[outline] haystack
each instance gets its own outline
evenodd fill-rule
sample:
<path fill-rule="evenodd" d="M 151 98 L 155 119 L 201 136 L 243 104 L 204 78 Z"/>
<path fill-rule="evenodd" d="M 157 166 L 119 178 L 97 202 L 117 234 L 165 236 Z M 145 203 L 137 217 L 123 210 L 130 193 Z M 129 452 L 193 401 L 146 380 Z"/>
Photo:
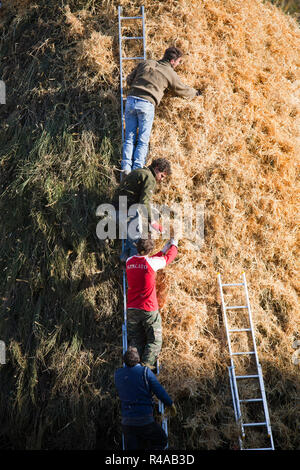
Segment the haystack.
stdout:
<path fill-rule="evenodd" d="M 300 149 L 299 127 L 300 79 L 299 71 L 300 43 L 299 24 L 274 5 L 257 0 L 186 0 L 174 1 L 102 0 L 101 6 L 94 2 L 72 2 L 64 8 L 58 24 L 64 34 L 65 75 L 87 102 L 87 95 L 99 100 L 99 135 L 94 120 L 91 135 L 96 143 L 96 154 L 100 166 L 98 174 L 101 179 L 107 148 L 105 138 L 110 135 L 110 166 L 120 168 L 121 150 L 117 9 L 120 3 L 126 14 L 136 13 L 144 4 L 146 16 L 148 58 L 160 59 L 168 46 L 174 45 L 185 51 L 184 62 L 178 73 L 184 82 L 203 91 L 203 95 L 189 102 L 168 93 L 157 108 L 150 144 L 149 161 L 162 156 L 172 161 L 173 179 L 156 194 L 155 203 L 168 205 L 190 203 L 204 205 L 204 242 L 200 250 L 183 237 L 180 241 L 178 259 L 158 277 L 163 325 L 163 343 L 160 379 L 178 406 L 179 414 L 170 424 L 170 445 L 175 448 L 218 449 L 235 447 L 237 441 L 227 368 L 229 360 L 216 274 L 220 271 L 225 282 L 239 282 L 244 270 L 248 284 L 259 356 L 263 371 L 275 444 L 279 449 L 299 449 L 300 436 L 299 399 L 300 369 L 293 359 L 293 344 L 300 336 L 297 225 L 297 206 L 299 189 L 297 178 Z M 94 321 L 95 329 L 109 346 L 102 354 L 108 367 L 120 363 L 122 308 L 113 316 L 110 308 L 108 317 L 119 336 L 108 341 L 102 327 L 101 294 L 106 295 L 113 286 L 100 278 L 100 283 L 82 292 L 96 311 Z M 70 381 L 58 382 L 66 360 L 70 369 L 78 361 L 87 361 L 81 377 L 87 381 L 97 373 L 101 384 L 101 362 L 95 365 L 83 340 L 80 347 L 87 354 L 67 355 L 64 361 L 53 356 L 51 372 L 54 376 L 53 392 L 73 389 Z M 109 403 L 114 403 L 114 420 L 112 425 L 109 410 L 105 410 L 111 445 L 106 441 L 101 445 L 114 449 L 113 437 L 120 439 L 117 406 L 112 389 L 103 387 L 105 398 L 92 408 L 100 410 Z M 86 109 L 82 109 L 83 120 L 75 119 L 77 138 L 82 141 L 87 124 Z M 78 275 L 93 275 L 96 271 L 94 262 L 83 268 L 77 257 Z M 117 184 L 119 175 L 109 174 L 110 189 Z M 101 258 L 107 269 L 115 269 L 111 258 Z M 90 396 L 97 402 L 97 390 L 89 389 Z M 112 247 L 110 254 L 117 259 L 118 247 Z M 115 135 L 109 134 L 108 127 L 117 128 Z M 243 337 L 240 344 L 246 348 L 248 339 Z M 243 362 L 240 367 L 247 369 L 249 363 Z M 121 291 L 115 293 L 122 302 Z M 78 396 L 75 408 L 81 404 Z"/>

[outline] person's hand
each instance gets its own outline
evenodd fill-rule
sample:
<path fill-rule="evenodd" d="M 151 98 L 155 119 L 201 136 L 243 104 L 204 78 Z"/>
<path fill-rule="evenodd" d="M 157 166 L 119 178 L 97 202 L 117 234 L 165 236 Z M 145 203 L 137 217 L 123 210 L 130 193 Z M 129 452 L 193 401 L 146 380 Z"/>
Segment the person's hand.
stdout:
<path fill-rule="evenodd" d="M 177 413 L 177 410 L 175 405 L 174 403 L 170 406 L 166 406 L 165 409 L 165 415 L 169 417 L 175 417 Z"/>

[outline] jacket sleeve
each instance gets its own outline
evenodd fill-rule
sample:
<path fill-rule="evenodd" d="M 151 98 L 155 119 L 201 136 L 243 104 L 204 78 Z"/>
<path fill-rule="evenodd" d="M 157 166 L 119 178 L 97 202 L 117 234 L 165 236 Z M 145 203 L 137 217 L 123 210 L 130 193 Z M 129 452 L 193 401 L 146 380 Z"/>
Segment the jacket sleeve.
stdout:
<path fill-rule="evenodd" d="M 176 245 L 171 245 L 167 252 L 167 253 L 164 254 L 164 258 L 166 259 L 166 263 L 167 265 L 171 263 L 175 258 L 177 256 L 178 250 Z"/>
<path fill-rule="evenodd" d="M 173 69 L 171 76 L 170 86 L 173 91 L 174 91 L 176 95 L 189 99 L 193 99 L 196 96 L 197 90 L 184 84 L 179 77 L 175 71 Z"/>
<path fill-rule="evenodd" d="M 171 246 L 166 253 L 162 251 L 161 251 L 154 255 L 148 258 L 148 262 L 153 270 L 156 271 L 160 269 L 162 269 L 173 261 L 177 255 L 178 251 L 177 247 L 175 245 L 171 245 Z"/>
<path fill-rule="evenodd" d="M 132 84 L 136 76 L 137 72 L 138 69 L 140 64 L 138 66 L 133 69 L 131 73 L 127 76 L 126 81 L 128 86 L 130 87 Z"/>
<path fill-rule="evenodd" d="M 145 206 L 147 210 L 148 218 L 148 222 L 151 223 L 152 219 L 152 214 L 150 202 L 154 191 L 155 189 L 155 183 L 153 184 L 152 180 L 148 177 L 146 177 L 144 181 L 143 187 L 141 191 L 139 203 L 145 205 Z"/>
<path fill-rule="evenodd" d="M 147 378 L 151 392 L 160 400 L 167 406 L 172 406 L 173 402 L 171 398 L 168 394 L 164 388 L 157 379 L 153 372 L 148 368 L 147 369 Z"/>

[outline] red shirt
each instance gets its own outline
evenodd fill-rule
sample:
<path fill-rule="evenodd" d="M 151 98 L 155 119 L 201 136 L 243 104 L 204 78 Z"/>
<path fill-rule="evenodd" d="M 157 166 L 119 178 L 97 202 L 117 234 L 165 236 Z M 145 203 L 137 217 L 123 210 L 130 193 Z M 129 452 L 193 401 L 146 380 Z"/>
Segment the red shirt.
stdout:
<path fill-rule="evenodd" d="M 127 298 L 127 308 L 134 308 L 149 311 L 153 311 L 158 310 L 158 303 L 156 293 L 156 288 L 155 275 L 156 271 L 163 268 L 174 260 L 178 251 L 176 245 L 171 245 L 167 253 L 161 251 L 153 256 L 134 256 L 127 259 L 126 266 L 127 281 L 128 285 Z"/>

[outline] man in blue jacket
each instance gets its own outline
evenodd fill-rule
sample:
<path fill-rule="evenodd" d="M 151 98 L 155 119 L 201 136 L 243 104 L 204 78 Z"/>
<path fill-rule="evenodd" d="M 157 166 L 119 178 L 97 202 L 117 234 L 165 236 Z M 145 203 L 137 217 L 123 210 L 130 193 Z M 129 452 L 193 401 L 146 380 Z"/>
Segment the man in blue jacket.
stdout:
<path fill-rule="evenodd" d="M 131 450 L 142 449 L 145 442 L 149 442 L 148 449 L 162 450 L 166 448 L 168 440 L 166 434 L 160 425 L 155 422 L 153 414 L 153 404 L 152 393 L 167 407 L 166 411 L 170 410 L 170 415 L 176 415 L 176 408 L 171 399 L 152 371 L 147 367 L 143 367 L 140 363 L 140 358 L 136 347 L 129 347 L 123 357 L 125 366 L 116 370 L 115 375 L 115 385 L 121 401 L 122 427 L 126 450 Z"/>

